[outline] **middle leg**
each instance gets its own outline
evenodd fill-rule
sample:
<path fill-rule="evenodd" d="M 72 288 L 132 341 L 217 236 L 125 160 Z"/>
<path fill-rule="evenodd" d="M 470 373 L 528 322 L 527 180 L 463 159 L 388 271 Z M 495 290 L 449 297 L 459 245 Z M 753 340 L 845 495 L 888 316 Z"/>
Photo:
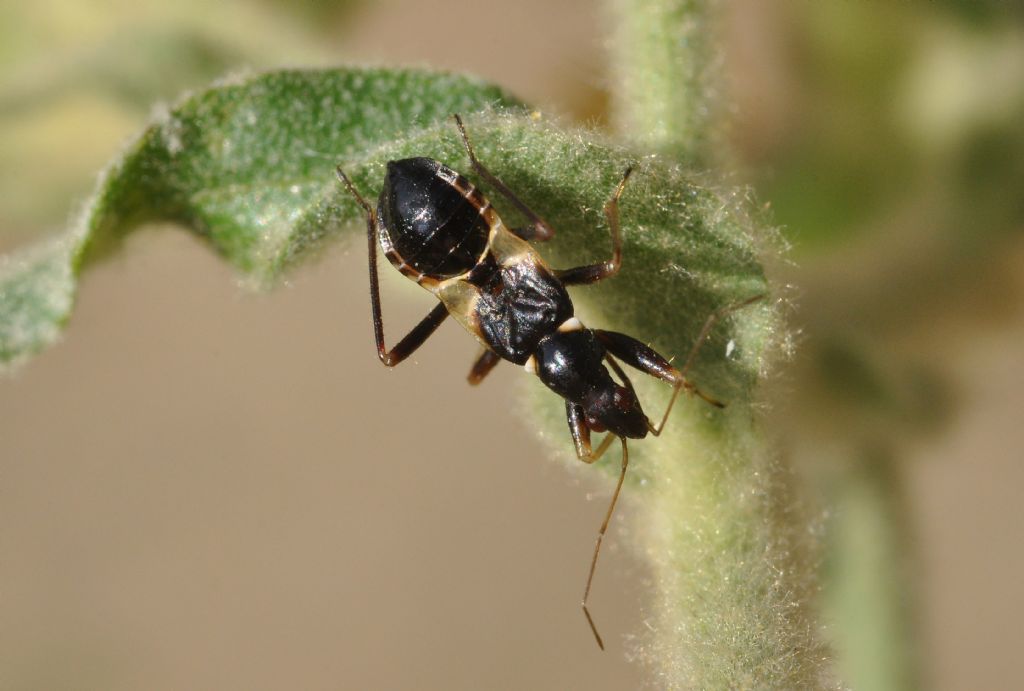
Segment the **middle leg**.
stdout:
<path fill-rule="evenodd" d="M 624 173 L 612 196 L 606 204 L 604 210 L 612 238 L 612 258 L 608 261 L 556 271 L 556 276 L 566 285 L 591 284 L 615 275 L 620 270 L 622 259 L 622 249 L 618 205 L 619 199 L 632 172 L 632 167 L 628 167 Z"/>
<path fill-rule="evenodd" d="M 582 602 L 583 612 L 600 649 L 604 650 L 603 640 L 589 611 L 588 600 L 603 540 L 608 528 L 621 491 L 628 466 L 628 450 L 625 437 L 620 439 L 622 447 L 621 471 L 606 513 L 597 535 Z M 571 433 L 575 444 L 578 457 L 586 463 L 593 463 L 602 457 L 616 436 L 608 432 L 596 450 L 591 451 L 590 430 L 585 421 L 582 407 L 577 404 L 567 401 L 567 415 Z"/>
<path fill-rule="evenodd" d="M 677 398 L 680 392 L 685 388 L 715 407 L 725 407 L 722 403 L 704 394 L 685 377 L 692 362 L 688 361 L 685 369 L 681 371 L 673 366 L 667 359 L 645 344 L 627 335 L 610 331 L 594 330 L 594 334 L 610 353 L 619 358 L 628 365 L 645 373 L 665 381 L 673 386 L 672 395 L 660 422 L 656 425 L 648 419 L 648 429 L 655 437 L 660 435 Z M 623 377 L 621 369 L 614 365 L 613 369 Z"/>

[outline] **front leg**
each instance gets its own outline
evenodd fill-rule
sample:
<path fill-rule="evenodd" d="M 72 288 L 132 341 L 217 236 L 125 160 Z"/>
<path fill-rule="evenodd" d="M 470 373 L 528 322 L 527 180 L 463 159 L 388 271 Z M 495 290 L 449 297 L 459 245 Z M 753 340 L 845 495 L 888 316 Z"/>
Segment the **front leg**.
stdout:
<path fill-rule="evenodd" d="M 628 450 L 625 438 L 620 438 L 622 449 L 621 470 L 618 480 L 603 521 L 599 529 L 595 544 L 582 601 L 583 612 L 599 647 L 604 651 L 604 644 L 588 608 L 588 601 L 601 547 L 621 491 L 628 466 Z M 582 406 L 568 401 L 566 405 L 569 425 L 579 459 L 591 464 L 602 456 L 616 436 L 609 432 L 596 451 L 591 452 L 590 430 L 586 423 Z"/>
<path fill-rule="evenodd" d="M 709 337 L 712 329 L 719 320 L 742 308 L 763 300 L 765 295 L 759 294 L 716 311 L 709 315 L 699 333 L 682 368 L 678 369 L 662 356 L 647 345 L 627 335 L 615 332 L 595 330 L 595 335 L 609 351 L 630 366 L 672 384 L 674 388 L 672 397 L 659 424 L 655 426 L 648 420 L 649 430 L 656 436 L 660 435 L 667 421 L 670 412 L 680 392 L 683 388 L 696 395 L 715 407 L 724 408 L 725 404 L 705 394 L 690 382 L 687 377 L 701 349 Z"/>
<path fill-rule="evenodd" d="M 582 406 L 567 400 L 566 404 L 567 420 L 578 458 L 585 463 L 592 464 L 601 458 L 615 438 L 613 434 L 608 433 L 596 450 L 592 450 L 591 441 L 591 431 L 585 420 L 584 412 Z"/>
<path fill-rule="evenodd" d="M 655 437 L 660 435 L 667 421 L 669 415 L 680 392 L 685 388 L 716 407 L 725 407 L 722 403 L 706 395 L 687 380 L 686 374 L 691 363 L 689 361 L 683 371 L 678 370 L 667 359 L 645 344 L 625 334 L 610 331 L 594 330 L 594 334 L 609 352 L 631 367 L 669 383 L 673 386 L 673 393 L 659 424 L 655 425 L 648 419 L 648 429 Z"/>

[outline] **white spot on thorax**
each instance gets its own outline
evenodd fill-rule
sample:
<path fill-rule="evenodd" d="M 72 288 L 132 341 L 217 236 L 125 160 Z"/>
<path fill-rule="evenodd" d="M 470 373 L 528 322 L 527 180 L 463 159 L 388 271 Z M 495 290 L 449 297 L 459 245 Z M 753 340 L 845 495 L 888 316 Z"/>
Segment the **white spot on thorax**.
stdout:
<path fill-rule="evenodd" d="M 523 366 L 525 371 L 531 374 L 537 374 L 537 364 L 535 356 L 531 355 L 528 359 Z"/>
<path fill-rule="evenodd" d="M 583 324 L 576 318 L 572 317 L 567 320 L 560 325 L 557 330 L 560 333 L 566 333 L 574 331 L 583 330 L 584 328 Z"/>

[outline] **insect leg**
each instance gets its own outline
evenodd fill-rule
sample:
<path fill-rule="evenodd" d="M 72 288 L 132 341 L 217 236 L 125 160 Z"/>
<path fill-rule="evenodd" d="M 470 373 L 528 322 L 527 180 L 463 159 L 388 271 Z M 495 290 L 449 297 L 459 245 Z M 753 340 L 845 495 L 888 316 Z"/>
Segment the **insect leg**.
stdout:
<path fill-rule="evenodd" d="M 700 331 L 682 368 L 678 370 L 666 359 L 647 345 L 627 335 L 615 332 L 594 330 L 595 335 L 610 352 L 632 367 L 665 381 L 673 385 L 673 393 L 660 422 L 656 426 L 648 420 L 648 428 L 656 437 L 662 432 L 672 408 L 680 392 L 684 388 L 715 407 L 724 408 L 725 404 L 705 394 L 688 380 L 687 376 L 701 348 L 707 340 L 713 327 L 718 320 L 737 310 L 763 299 L 765 295 L 758 295 L 714 312 L 708 317 Z"/>
<path fill-rule="evenodd" d="M 604 650 L 604 644 L 588 608 L 588 600 L 601 547 L 621 491 L 628 465 L 628 450 L 625 438 L 620 438 L 622 450 L 621 473 L 603 521 L 599 529 L 589 570 L 582 602 L 583 611 L 600 650 Z M 582 407 L 577 404 L 567 401 L 567 417 L 579 459 L 591 464 L 601 457 L 616 437 L 612 433 L 607 434 L 597 450 L 591 452 L 590 430 L 585 421 Z"/>
<path fill-rule="evenodd" d="M 692 347 L 685 363 L 681 371 L 682 375 L 685 377 L 694 362 L 699 351 L 707 339 L 715 323 L 720 319 L 735 311 L 766 298 L 764 294 L 759 294 L 711 313 L 708 317 Z"/>
<path fill-rule="evenodd" d="M 377 266 L 377 224 L 376 217 L 372 208 L 359 193 L 339 165 L 336 174 L 366 213 L 369 275 L 373 324 L 378 357 L 385 366 L 393 367 L 415 352 L 433 333 L 449 314 L 446 307 L 440 303 L 425 317 L 390 351 L 386 348 L 383 332 L 383 324 Z"/>
<path fill-rule="evenodd" d="M 612 241 L 612 258 L 608 261 L 556 271 L 556 276 L 566 285 L 591 284 L 614 275 L 620 270 L 622 258 L 622 245 L 621 241 L 618 202 L 632 171 L 632 167 L 628 167 L 624 173 L 612 196 L 606 204 L 604 210 L 610 230 Z"/>
<path fill-rule="evenodd" d="M 478 385 L 486 376 L 500 361 L 500 357 L 494 351 L 485 348 L 473 365 L 467 379 L 471 385 Z"/>
<path fill-rule="evenodd" d="M 478 174 L 500 193 L 530 221 L 530 226 L 511 229 L 513 233 L 525 240 L 532 240 L 545 241 L 554 236 L 554 229 L 515 195 L 508 186 L 493 174 L 477 159 L 461 118 L 458 114 L 454 114 L 453 118 L 459 130 L 474 170 Z"/>
<path fill-rule="evenodd" d="M 676 368 L 664 357 L 645 344 L 627 335 L 610 331 L 594 330 L 594 334 L 610 353 L 619 358 L 626 364 L 647 374 L 665 381 L 673 386 L 673 392 L 659 425 L 654 425 L 648 418 L 648 429 L 656 436 L 660 435 L 679 393 L 685 388 L 716 407 L 725 407 L 723 404 L 704 394 L 686 379 L 686 372 L 689 368 L 689 362 L 683 372 Z M 619 373 L 621 368 L 613 367 Z"/>
<path fill-rule="evenodd" d="M 609 433 L 602 441 L 596 450 L 592 449 L 590 436 L 591 432 L 585 421 L 584 412 L 581 405 L 566 400 L 567 419 L 576 450 L 578 458 L 585 463 L 592 464 L 601 458 L 615 437 Z"/>

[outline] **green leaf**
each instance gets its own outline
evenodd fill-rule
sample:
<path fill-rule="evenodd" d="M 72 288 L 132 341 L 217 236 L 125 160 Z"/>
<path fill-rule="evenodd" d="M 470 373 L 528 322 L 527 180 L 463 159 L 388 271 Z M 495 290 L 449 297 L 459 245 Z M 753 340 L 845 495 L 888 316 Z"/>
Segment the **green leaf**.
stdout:
<path fill-rule="evenodd" d="M 448 114 L 463 113 L 480 159 L 558 230 L 554 240 L 538 248 L 554 267 L 566 267 L 607 259 L 611 243 L 602 208 L 628 165 L 637 167 L 620 201 L 625 265 L 616 278 L 573 292 L 579 315 L 589 325 L 626 332 L 684 359 L 709 314 L 769 290 L 758 258 L 770 237 L 745 215 L 746 195 L 662 159 L 641 158 L 588 130 L 559 128 L 534 115 L 505 108 L 516 103 L 498 90 L 463 78 L 417 72 L 342 70 L 274 73 L 223 85 L 189 98 L 155 122 L 107 172 L 79 222 L 66 237 L 8 259 L 0 269 L 0 360 L 10 363 L 50 343 L 70 311 L 78 270 L 112 250 L 126 233 L 146 220 L 174 220 L 207 238 L 214 249 L 255 282 L 265 285 L 339 236 L 365 237 L 362 212 L 332 171 L 339 161 L 367 199 L 377 197 L 387 160 L 426 155 L 467 171 L 467 156 Z M 652 565 L 656 634 L 638 646 L 636 656 L 649 662 L 668 686 L 806 688 L 812 685 L 824 660 L 805 609 L 814 571 L 802 559 L 779 465 L 763 448 L 754 418 L 754 390 L 774 347 L 784 338 L 776 302 L 767 299 L 731 314 L 716 326 L 693 368 L 694 380 L 702 390 L 730 404 L 723 412 L 695 399 L 679 403 L 664 436 L 631 445 L 632 468 L 624 504 L 643 486 L 644 499 L 632 526 Z M 539 430 L 570 458 L 562 401 L 531 379 L 530 408 Z M 655 416 L 667 400 L 668 386 L 636 377 L 644 407 Z M 511 226 L 520 223 L 507 201 L 488 189 L 493 204 Z M 616 473 L 614 459 L 601 465 Z"/>
<path fill-rule="evenodd" d="M 188 97 L 162 115 L 108 168 L 76 224 L 61 239 L 11 255 L 0 264 L 0 364 L 15 362 L 51 343 L 70 314 L 79 270 L 112 249 L 129 232 L 147 221 L 174 220 L 203 236 L 230 262 L 260 282 L 271 276 L 299 218 L 334 188 L 333 168 L 339 161 L 365 152 L 411 129 L 427 126 L 458 111 L 469 112 L 492 106 L 515 106 L 518 102 L 497 88 L 466 77 L 412 70 L 343 69 L 316 71 L 282 71 L 229 80 Z"/>
<path fill-rule="evenodd" d="M 374 196 L 387 159 L 428 154 L 465 169 L 465 153 L 447 116 L 491 106 L 512 106 L 516 103 L 498 89 L 461 77 L 417 71 L 349 70 L 277 72 L 225 83 L 190 97 L 157 119 L 106 173 L 78 223 L 63 240 L 7 258 L 0 275 L 3 317 L 0 335 L 0 359 L 6 362 L 46 345 L 69 313 L 78 270 L 111 250 L 129 232 L 145 221 L 174 220 L 208 239 L 220 254 L 259 284 L 267 283 L 326 236 L 360 218 L 356 206 L 337 184 L 332 168 L 342 160 L 368 196 Z M 748 229 L 736 199 L 675 167 L 653 160 L 642 165 L 622 200 L 627 269 L 601 295 L 603 311 L 613 314 L 616 327 L 646 334 L 669 352 L 684 354 L 703 319 L 719 306 L 766 291 L 758 259 L 758 237 Z M 602 143 L 594 133 L 560 131 L 526 117 L 492 114 L 469 122 L 483 157 L 562 232 L 548 250 L 552 261 L 565 264 L 601 259 L 609 242 L 601 209 L 625 167 L 637 161 L 634 155 Z M 724 386 L 744 388 L 754 379 L 755 360 L 726 369 L 739 379 Z M 723 365 L 710 358 L 706 370 Z"/>
<path fill-rule="evenodd" d="M 620 274 L 597 288 L 581 288 L 573 294 L 579 313 L 595 325 L 634 334 L 670 354 L 685 357 L 705 319 L 715 310 L 768 291 L 759 259 L 765 236 L 754 229 L 742 211 L 743 193 L 718 188 L 708 180 L 658 158 L 643 160 L 592 131 L 558 128 L 540 120 L 516 114 L 484 113 L 466 120 L 478 157 L 539 214 L 556 228 L 556 239 L 537 247 L 553 266 L 566 267 L 604 260 L 611 254 L 611 243 L 603 207 L 629 165 L 637 166 L 620 201 L 625 264 Z M 715 351 L 724 350 L 727 338 L 719 329 L 698 360 L 704 381 L 713 382 L 715 392 L 727 397 L 747 395 L 757 378 L 767 325 L 774 317 L 774 308 L 768 302 L 745 311 L 748 328 L 726 358 Z M 465 171 L 469 169 L 468 159 L 455 127 L 448 121 L 383 146 L 344 164 L 346 171 L 366 198 L 376 198 L 388 161 L 425 154 Z M 304 255 L 329 232 L 361 216 L 349 194 L 339 185 L 295 224 L 295 230 L 280 257 L 281 267 Z M 505 200 L 484 186 L 492 203 L 512 226 L 522 223 Z"/>

